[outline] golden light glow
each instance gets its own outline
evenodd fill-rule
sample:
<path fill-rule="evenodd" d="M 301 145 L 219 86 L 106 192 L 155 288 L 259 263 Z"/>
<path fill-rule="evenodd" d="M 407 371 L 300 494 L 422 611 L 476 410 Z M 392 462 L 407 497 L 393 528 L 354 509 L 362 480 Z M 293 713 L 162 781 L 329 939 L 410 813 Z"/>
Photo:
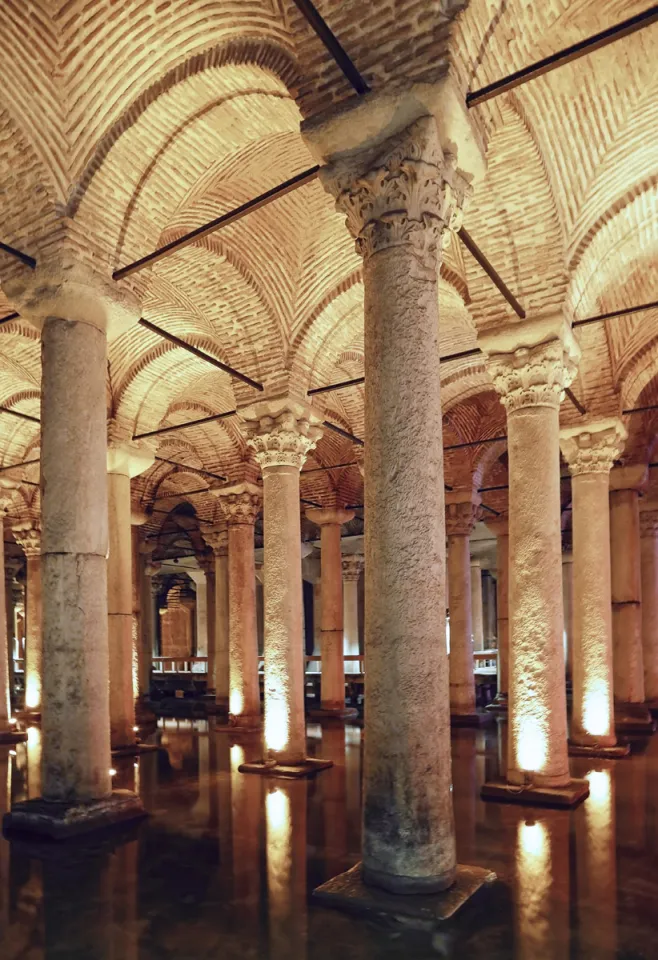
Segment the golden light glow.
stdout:
<path fill-rule="evenodd" d="M 27 758 L 28 784 L 28 796 L 30 800 L 41 795 L 41 765 L 42 741 L 41 730 L 35 726 L 30 726 L 27 730 L 27 742 L 26 746 Z"/>
<path fill-rule="evenodd" d="M 519 843 L 524 855 L 528 858 L 537 858 L 546 856 L 547 841 L 546 828 L 541 822 L 525 822 L 519 824 Z"/>
<path fill-rule="evenodd" d="M 592 770 L 586 775 L 590 788 L 589 802 L 586 807 L 586 811 L 593 807 L 608 810 L 610 805 L 611 797 L 611 778 L 610 771 L 596 771 Z"/>
<path fill-rule="evenodd" d="M 516 759 L 518 769 L 528 772 L 541 771 L 547 761 L 548 748 L 546 723 L 542 723 L 536 716 L 521 716 L 517 720 Z"/>
<path fill-rule="evenodd" d="M 26 679 L 25 698 L 25 705 L 27 709 L 34 710 L 40 707 L 41 701 L 41 683 L 39 677 L 33 673 L 29 673 Z"/>
<path fill-rule="evenodd" d="M 275 700 L 270 696 L 266 703 L 264 729 L 264 737 L 266 748 L 275 752 L 281 752 L 286 746 L 289 739 L 289 722 L 287 706 L 283 700 Z"/>
<path fill-rule="evenodd" d="M 230 749 L 230 754 L 231 772 L 237 773 L 239 766 L 245 762 L 245 755 L 244 748 L 238 744 L 233 744 Z"/>
<path fill-rule="evenodd" d="M 586 732 L 592 736 L 607 736 L 611 734 L 610 692 L 607 683 L 602 680 L 598 680 L 591 684 L 591 688 L 585 692 L 583 707 L 583 726 Z"/>
<path fill-rule="evenodd" d="M 292 878 L 292 829 L 290 797 L 281 789 L 276 789 L 266 795 L 267 876 L 270 917 L 273 922 L 287 916 Z"/>
<path fill-rule="evenodd" d="M 109 771 L 110 776 L 114 777 L 117 773 L 117 770 L 113 768 L 110 768 Z"/>
<path fill-rule="evenodd" d="M 132 618 L 132 681 L 133 697 L 136 701 L 140 695 L 139 684 L 139 642 L 137 624 L 137 619 L 134 615 Z"/>
<path fill-rule="evenodd" d="M 243 698 L 242 693 L 238 690 L 234 689 L 230 691 L 229 702 L 229 711 L 234 716 L 239 716 L 243 710 Z"/>
<path fill-rule="evenodd" d="M 516 899 L 517 905 L 519 957 L 537 960 L 545 955 L 546 945 L 551 943 L 550 907 L 550 895 L 552 880 L 550 849 L 550 840 L 547 827 L 544 822 L 539 821 L 534 823 L 519 822 L 517 838 L 517 866 L 518 890 Z"/>
<path fill-rule="evenodd" d="M 277 835 L 290 826 L 290 805 L 288 796 L 280 789 L 276 789 L 267 794 L 266 801 L 267 831 L 268 829 L 268 847 L 269 843 L 270 835 Z"/>

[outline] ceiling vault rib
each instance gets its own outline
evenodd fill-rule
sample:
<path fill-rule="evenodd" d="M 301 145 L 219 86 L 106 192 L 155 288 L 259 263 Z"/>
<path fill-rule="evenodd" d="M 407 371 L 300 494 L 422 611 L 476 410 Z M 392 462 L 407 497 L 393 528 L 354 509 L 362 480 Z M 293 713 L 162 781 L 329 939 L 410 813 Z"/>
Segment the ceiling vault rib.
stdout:
<path fill-rule="evenodd" d="M 319 172 L 319 166 L 315 166 L 302 172 L 236 208 L 221 215 L 208 223 L 161 247 L 141 258 L 114 271 L 113 279 L 117 280 L 141 270 L 148 266 L 236 221 L 316 179 Z"/>
<path fill-rule="evenodd" d="M 466 107 L 472 107 L 507 92 L 512 89 L 602 48 L 658 21 L 658 5 L 654 5 L 643 12 L 521 69 L 478 90 L 468 93 L 466 97 Z"/>
<path fill-rule="evenodd" d="M 326 48 L 358 95 L 362 95 L 369 92 L 370 88 L 337 38 L 310 0 L 292 0 Z"/>

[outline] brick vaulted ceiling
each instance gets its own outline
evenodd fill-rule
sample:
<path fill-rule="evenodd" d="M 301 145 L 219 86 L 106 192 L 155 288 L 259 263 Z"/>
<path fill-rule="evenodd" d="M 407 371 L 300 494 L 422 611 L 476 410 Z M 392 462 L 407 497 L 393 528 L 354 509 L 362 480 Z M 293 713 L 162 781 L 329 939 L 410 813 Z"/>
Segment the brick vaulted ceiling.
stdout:
<path fill-rule="evenodd" d="M 136 259 L 314 165 L 299 132 L 300 121 L 351 95 L 349 85 L 291 0 L 5 0 L 0 6 L 0 142 L 1 240 L 39 258 L 66 230 L 81 238 L 111 270 Z M 658 26 L 653 26 L 471 110 L 487 144 L 488 171 L 467 211 L 466 226 L 530 314 L 560 306 L 575 319 L 657 299 L 658 205 L 658 79 L 655 66 Z M 317 180 L 139 273 L 136 285 L 145 317 L 260 382 L 287 371 L 303 389 L 356 377 L 363 371 L 363 295 L 358 258 L 340 216 Z M 403 76 L 427 78 L 448 58 L 464 94 L 642 11 L 647 0 L 545 0 L 371 0 L 366 18 L 361 0 L 316 0 L 316 5 L 372 89 Z M 138 433 L 226 411 L 254 397 L 254 390 L 138 326 L 110 344 L 107 415 L 127 420 Z M 578 329 L 583 358 L 573 390 L 590 412 L 607 416 L 658 395 L 658 309 Z M 477 327 L 511 319 L 511 308 L 454 239 L 446 253 L 440 288 L 441 344 L 444 355 L 474 347 Z M 477 356 L 442 365 L 445 444 L 504 434 L 504 416 Z M 234 479 L 250 457 L 238 420 L 230 418 L 160 437 L 158 455 Z M 0 327 L 0 405 L 39 417 L 39 334 L 19 319 Z M 170 510 L 213 479 L 160 462 L 133 482 L 134 504 Z M 506 483 L 505 442 L 446 453 L 446 481 L 456 486 Z M 304 477 L 301 496 L 319 502 L 362 502 L 362 482 L 356 465 Z M 38 424 L 2 415 L 0 422 L 0 462 L 4 465 L 39 457 Z M 315 397 L 322 415 L 358 436 L 363 432 L 363 386 Z M 306 468 L 355 461 L 351 442 L 327 432 Z M 628 458 L 651 454 L 658 422 L 650 415 L 633 423 Z M 17 495 L 15 514 L 38 510 L 38 464 L 14 474 L 27 480 Z M 189 500 L 204 520 L 217 519 L 214 497 L 196 494 Z M 15 267 L 4 254 L 0 259 L 0 281 Z M 565 402 L 563 422 L 577 422 L 578 412 Z M 0 316 L 11 309 L 0 293 Z"/>

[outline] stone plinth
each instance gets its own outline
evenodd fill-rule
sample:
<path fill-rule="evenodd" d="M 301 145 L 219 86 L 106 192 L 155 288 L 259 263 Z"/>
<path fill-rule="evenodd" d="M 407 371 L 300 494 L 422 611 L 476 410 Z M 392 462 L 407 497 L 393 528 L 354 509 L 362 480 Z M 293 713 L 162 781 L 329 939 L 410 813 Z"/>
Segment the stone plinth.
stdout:
<path fill-rule="evenodd" d="M 27 833 L 33 836 L 47 838 L 51 840 L 63 840 L 82 834 L 105 829 L 126 821 L 142 819 L 147 816 L 139 797 L 129 791 L 114 791 L 108 797 L 80 804 L 46 800 L 41 798 L 16 803 L 3 819 L 3 832 L 10 837 Z"/>

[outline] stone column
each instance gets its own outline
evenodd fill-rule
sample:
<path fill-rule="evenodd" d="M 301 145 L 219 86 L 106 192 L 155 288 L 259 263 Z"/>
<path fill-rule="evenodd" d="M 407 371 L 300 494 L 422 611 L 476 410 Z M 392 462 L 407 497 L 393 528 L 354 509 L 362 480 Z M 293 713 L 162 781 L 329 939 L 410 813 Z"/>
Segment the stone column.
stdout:
<path fill-rule="evenodd" d="M 342 557 L 343 585 L 344 624 L 344 655 L 360 655 L 359 640 L 358 601 L 358 582 L 364 567 L 364 557 L 359 554 L 353 554 Z M 346 661 L 345 666 L 346 673 L 361 673 L 361 668 L 358 661 Z"/>
<path fill-rule="evenodd" d="M 574 628 L 573 623 L 574 617 L 573 608 L 574 604 L 573 597 L 573 585 L 574 573 L 572 548 L 570 544 L 570 549 L 562 554 L 562 587 L 564 618 L 564 649 L 566 681 L 571 684 L 573 673 L 573 632 Z"/>
<path fill-rule="evenodd" d="M 450 632 L 450 712 L 452 725 L 478 725 L 480 720 L 476 711 L 475 685 L 473 655 L 473 635 L 471 601 L 471 571 L 469 538 L 474 526 L 480 501 L 479 496 L 470 492 L 456 491 L 445 494 L 446 528 L 448 540 L 448 565 Z"/>
<path fill-rule="evenodd" d="M 639 494 L 647 489 L 649 473 L 645 464 L 613 468 L 610 474 L 610 522 L 613 650 L 615 717 L 618 732 L 652 733 L 654 725 L 645 701 L 642 636 Z"/>
<path fill-rule="evenodd" d="M 365 529 L 365 642 L 367 671 L 363 798 L 363 881 L 395 893 L 439 892 L 454 884 L 457 870 L 451 789 L 447 654 L 442 642 L 445 620 L 445 533 L 439 357 L 438 271 L 442 236 L 451 224 L 456 226 L 467 186 L 453 154 L 443 154 L 436 119 L 425 115 L 389 139 L 337 156 L 320 174 L 343 212 L 362 258 L 365 308 L 365 501 L 368 513 Z M 340 878 L 316 890 L 316 897 L 328 896 L 344 882 Z M 362 129 L 353 116 L 340 130 L 355 135 Z M 331 136 L 332 128 L 327 120 L 327 142 L 345 151 L 344 144 Z"/>
<path fill-rule="evenodd" d="M 281 397 L 253 405 L 242 412 L 251 446 L 255 449 L 263 478 L 265 648 L 265 705 L 264 728 L 265 762 L 296 768 L 300 774 L 307 770 L 304 705 L 304 648 L 302 630 L 301 530 L 299 473 L 307 454 L 315 445 L 321 433 L 317 418 L 306 404 L 289 397 Z M 257 769 L 258 765 L 247 764 L 243 769 Z"/>
<path fill-rule="evenodd" d="M 152 561 L 153 546 L 147 542 L 140 545 L 139 558 L 140 572 L 139 585 L 141 596 L 140 605 L 141 609 L 138 663 L 138 700 L 135 706 L 137 725 L 152 723 L 155 716 L 147 703 L 150 698 L 150 689 L 152 665 L 152 659 L 155 652 L 156 634 L 156 610 L 153 577 L 158 571 L 161 565 Z"/>
<path fill-rule="evenodd" d="M 497 541 L 497 651 L 497 694 L 489 708 L 504 712 L 508 710 L 509 670 L 509 524 L 507 516 L 502 516 L 494 520 L 486 520 L 487 527 L 496 535 Z"/>
<path fill-rule="evenodd" d="M 208 639 L 208 690 L 214 690 L 214 703 L 216 712 L 227 713 L 229 708 L 229 608 L 228 585 L 228 534 L 226 524 L 205 525 L 201 534 L 214 552 L 214 567 L 212 581 L 209 581 L 208 600 L 212 603 L 213 627 Z"/>
<path fill-rule="evenodd" d="M 195 657 L 207 657 L 208 653 L 208 620 L 207 597 L 207 583 L 205 571 L 186 568 L 186 572 L 195 583 L 195 587 L 196 601 L 195 606 L 196 628 L 196 642 Z"/>
<path fill-rule="evenodd" d="M 614 460 L 621 454 L 627 433 L 621 421 L 612 419 L 560 430 L 560 448 L 571 473 L 574 597 L 572 642 L 573 658 L 573 705 L 570 744 L 572 755 L 613 756 L 628 754 L 628 747 L 617 747 L 614 720 L 610 553 L 610 528 L 608 502 L 609 476 Z"/>
<path fill-rule="evenodd" d="M 482 579 L 483 595 L 484 621 L 484 649 L 494 649 L 497 645 L 496 608 L 497 604 L 495 599 L 496 581 L 490 570 L 484 570 Z"/>
<path fill-rule="evenodd" d="M 306 509 L 307 518 L 320 527 L 321 541 L 321 709 L 313 711 L 314 715 L 341 718 L 356 716 L 356 711 L 345 707 L 345 664 L 343 650 L 344 641 L 343 626 L 343 585 L 341 551 L 341 525 L 353 519 L 355 513 L 338 508 L 320 509 Z"/>
<path fill-rule="evenodd" d="M 474 651 L 480 651 L 485 648 L 484 639 L 484 612 L 481 563 L 478 559 L 471 559 L 470 564 L 471 592 L 471 602 L 473 647 Z"/>
<path fill-rule="evenodd" d="M 34 271 L 22 271 L 20 279 L 5 283 L 5 291 L 15 309 L 41 329 L 41 448 L 43 647 L 44 651 L 42 788 L 44 800 L 59 802 L 44 809 L 41 799 L 14 806 L 7 827 L 61 836 L 71 830 L 92 829 L 111 820 L 144 815 L 139 798 L 129 792 L 112 794 L 110 769 L 109 676 L 107 583 L 108 527 L 106 407 L 107 341 L 138 321 L 139 305 L 111 280 L 92 272 L 80 252 L 81 237 L 74 235 L 75 225 L 64 223 L 61 229 L 68 232 L 57 252 L 57 262 L 45 256 Z M 67 808 L 75 807 L 75 821 L 68 821 Z"/>
<path fill-rule="evenodd" d="M 260 728 L 261 718 L 258 670 L 258 648 L 256 615 L 254 527 L 260 508 L 261 491 L 255 484 L 245 482 L 215 491 L 228 529 L 229 699 L 229 724 L 234 729 L 254 730 Z"/>
<path fill-rule="evenodd" d="M 134 752 L 137 744 L 136 727 L 133 651 L 132 552 L 132 519 L 130 481 L 154 464 L 154 453 L 148 446 L 127 439 L 125 430 L 114 421 L 110 421 L 108 429 L 107 467 L 108 473 L 108 512 L 109 550 L 107 567 L 108 638 L 110 685 L 110 725 L 111 749 L 114 754 Z"/>
<path fill-rule="evenodd" d="M 4 519 L 12 504 L 10 490 L 16 485 L 1 476 L 0 481 L 0 744 L 20 742 L 27 739 L 27 734 L 17 732 L 15 726 L 16 721 L 12 716 L 10 689 L 9 656 L 9 636 L 7 626 L 7 617 L 2 614 L 6 611 L 5 580 Z M 4 785 L 0 783 L 0 789 L 4 789 Z"/>
<path fill-rule="evenodd" d="M 658 711 L 658 500 L 649 500 L 640 502 L 641 595 L 642 599 L 642 636 L 645 696 L 646 703 L 651 711 Z"/>
<path fill-rule="evenodd" d="M 506 783 L 484 784 L 483 798 L 512 800 L 526 803 L 543 802 L 547 791 L 553 802 L 569 806 L 587 796 L 588 782 L 571 780 L 568 761 L 562 595 L 559 410 L 564 388 L 571 382 L 580 351 L 561 313 L 512 325 L 480 339 L 488 368 L 506 411 L 509 466 L 509 607 L 510 618 L 509 743 L 507 781 L 519 788 L 511 794 Z"/>
<path fill-rule="evenodd" d="M 41 530 L 36 521 L 28 520 L 14 526 L 13 530 L 15 538 L 24 551 L 26 558 L 25 604 L 25 661 L 24 670 L 25 692 L 25 715 L 36 719 L 41 715 L 43 675 L 42 596 L 41 547 Z"/>

